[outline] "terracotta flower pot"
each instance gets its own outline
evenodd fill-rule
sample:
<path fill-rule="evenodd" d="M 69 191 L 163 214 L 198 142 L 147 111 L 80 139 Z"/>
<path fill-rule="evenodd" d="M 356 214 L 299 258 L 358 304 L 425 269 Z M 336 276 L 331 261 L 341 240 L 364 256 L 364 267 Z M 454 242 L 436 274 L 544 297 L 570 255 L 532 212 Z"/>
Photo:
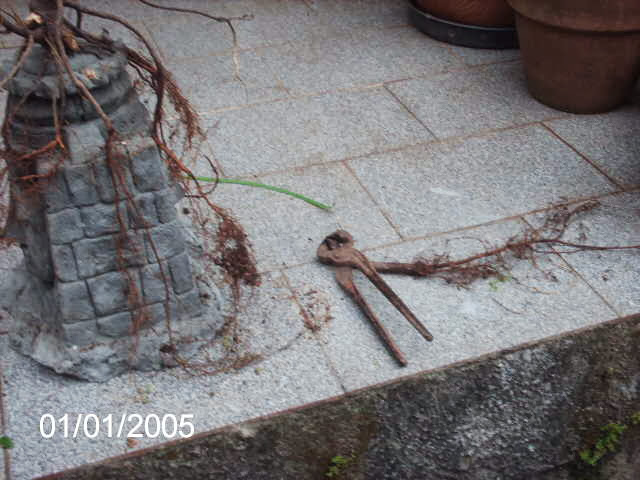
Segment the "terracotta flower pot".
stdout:
<path fill-rule="evenodd" d="M 624 103 L 628 98 L 640 73 L 640 0 L 507 0 L 516 12 L 516 22 L 529 90 L 536 99 L 559 110 L 575 113 L 595 113 L 608 111 Z"/>
<path fill-rule="evenodd" d="M 493 27 L 509 26 L 514 24 L 514 16 L 513 11 L 509 6 L 505 0 L 416 0 L 416 4 L 423 10 L 437 17 L 447 20 L 469 25 Z"/>

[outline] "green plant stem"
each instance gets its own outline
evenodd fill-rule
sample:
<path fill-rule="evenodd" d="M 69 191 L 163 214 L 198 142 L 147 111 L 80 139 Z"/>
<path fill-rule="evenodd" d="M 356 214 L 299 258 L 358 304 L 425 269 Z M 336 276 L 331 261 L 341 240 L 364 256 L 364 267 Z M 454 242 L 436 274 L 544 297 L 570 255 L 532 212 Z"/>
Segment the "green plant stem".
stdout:
<path fill-rule="evenodd" d="M 318 208 L 325 210 L 331 210 L 332 207 L 307 197 L 303 195 L 283 188 L 250 181 L 223 178 L 201 177 L 196 175 L 195 179 L 199 181 L 224 183 L 229 184 L 234 184 L 248 186 L 257 188 L 261 188 L 285 194 L 304 201 Z"/>

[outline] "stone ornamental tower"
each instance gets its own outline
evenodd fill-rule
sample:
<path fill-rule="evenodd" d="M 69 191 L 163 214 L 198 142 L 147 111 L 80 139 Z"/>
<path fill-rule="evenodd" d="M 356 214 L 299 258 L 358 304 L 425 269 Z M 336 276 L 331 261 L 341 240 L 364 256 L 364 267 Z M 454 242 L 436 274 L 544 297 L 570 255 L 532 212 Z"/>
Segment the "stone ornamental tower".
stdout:
<path fill-rule="evenodd" d="M 14 112 L 8 143 L 17 156 L 48 144 L 55 136 L 51 100 L 61 98 L 60 87 L 66 90 L 64 135 L 70 158 L 61 163 L 56 155 L 46 154 L 25 162 L 11 162 L 11 178 L 48 171 L 57 164 L 55 176 L 35 191 L 33 185 L 12 181 L 10 215 L 6 233 L 20 243 L 24 256 L 24 268 L 16 273 L 1 298 L 14 321 L 10 336 L 13 347 L 58 372 L 100 382 L 131 368 L 147 370 L 172 364 L 174 347 L 181 351 L 192 351 L 198 340 L 210 339 L 222 321 L 218 306 L 209 304 L 218 298 L 217 292 L 205 291 L 198 266 L 197 250 L 187 239 L 191 234 L 177 217 L 175 204 L 180 198 L 180 188 L 173 183 L 150 135 L 150 116 L 137 95 L 126 69 L 126 57 L 118 51 L 75 54 L 71 65 L 113 121 L 118 132 L 120 173 L 136 207 L 132 208 L 121 187 L 115 188 L 105 154 L 106 129 L 90 104 L 81 98 L 68 77 L 62 87 L 46 49 L 36 47 L 21 72 L 8 85 L 7 116 Z M 141 310 L 147 319 L 136 333 L 132 323 Z"/>

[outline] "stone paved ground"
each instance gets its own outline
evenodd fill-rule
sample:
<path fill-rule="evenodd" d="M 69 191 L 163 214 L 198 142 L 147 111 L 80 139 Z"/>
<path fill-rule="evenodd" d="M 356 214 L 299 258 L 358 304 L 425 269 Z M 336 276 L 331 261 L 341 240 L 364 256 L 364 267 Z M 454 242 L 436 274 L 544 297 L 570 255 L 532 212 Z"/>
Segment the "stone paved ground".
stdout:
<path fill-rule="evenodd" d="M 478 51 L 434 42 L 406 24 L 406 3 L 400 0 L 180 0 L 184 4 L 222 15 L 254 14 L 255 20 L 237 23 L 241 82 L 234 80 L 230 35 L 222 25 L 194 17 L 157 11 L 126 0 L 86 1 L 111 8 L 148 32 L 202 117 L 209 135 L 202 151 L 214 158 L 224 176 L 257 180 L 290 188 L 334 206 L 328 213 L 279 194 L 221 184 L 212 198 L 237 216 L 251 237 L 265 281 L 240 319 L 249 346 L 267 358 L 261 364 L 229 374 L 188 379 L 176 372 L 127 375 L 104 384 L 88 384 L 57 377 L 9 350 L 3 337 L 3 431 L 15 441 L 15 448 L 5 452 L 8 478 L 25 479 L 162 442 L 146 438 L 130 449 L 124 439 L 41 439 L 37 426 L 42 413 L 62 414 L 194 413 L 197 432 L 319 400 L 373 384 L 640 311 L 640 267 L 638 251 L 548 255 L 537 264 L 517 262 L 506 282 L 481 281 L 464 290 L 434 279 L 389 278 L 389 282 L 436 336 L 429 345 L 365 283 L 363 288 L 410 361 L 408 368 L 397 368 L 362 315 L 336 286 L 331 270 L 314 262 L 315 249 L 323 237 L 337 228 L 348 229 L 371 258 L 400 260 L 447 251 L 458 257 L 483 249 L 483 241 L 496 243 L 540 221 L 541 211 L 560 203 L 598 196 L 604 205 L 572 226 L 567 238 L 603 244 L 637 243 L 640 233 L 640 147 L 640 99 L 607 115 L 575 116 L 549 109 L 527 96 L 518 51 Z M 323 325 L 315 334 L 305 328 L 305 318 Z M 4 272 L 16 262 L 14 256 L 0 260 Z M 11 54 L 10 41 L 4 40 L 4 55 Z M 202 160 L 193 168 L 205 174 Z"/>

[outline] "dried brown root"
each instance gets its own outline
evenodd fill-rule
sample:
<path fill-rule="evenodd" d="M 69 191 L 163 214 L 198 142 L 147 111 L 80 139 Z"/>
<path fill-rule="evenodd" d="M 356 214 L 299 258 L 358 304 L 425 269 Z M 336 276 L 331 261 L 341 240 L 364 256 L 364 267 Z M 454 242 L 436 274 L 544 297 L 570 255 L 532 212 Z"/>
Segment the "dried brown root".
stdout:
<path fill-rule="evenodd" d="M 640 249 L 640 245 L 604 246 L 575 243 L 561 240 L 572 221 L 579 215 L 593 210 L 600 205 L 598 201 L 588 201 L 573 207 L 564 206 L 550 210 L 539 227 L 528 227 L 520 234 L 511 238 L 501 245 L 458 260 L 451 260 L 449 254 L 441 254 L 428 258 L 421 258 L 412 263 L 384 262 L 373 262 L 377 272 L 401 274 L 421 277 L 434 276 L 460 287 L 465 287 L 477 280 L 491 278 L 503 278 L 508 267 L 507 255 L 519 259 L 527 259 L 535 265 L 536 254 L 574 253 L 588 251 L 607 251 Z M 553 249 L 558 246 L 572 248 L 568 251 L 558 251 Z M 536 247 L 546 244 L 551 250 L 541 250 Z"/>
<path fill-rule="evenodd" d="M 241 283 L 251 286 L 260 286 L 260 278 L 252 255 L 247 240 L 246 234 L 237 222 L 226 212 L 219 208 L 218 215 L 223 219 L 218 231 L 216 254 L 213 259 L 215 264 L 223 268 L 230 277 L 235 290 L 238 290 Z"/>

